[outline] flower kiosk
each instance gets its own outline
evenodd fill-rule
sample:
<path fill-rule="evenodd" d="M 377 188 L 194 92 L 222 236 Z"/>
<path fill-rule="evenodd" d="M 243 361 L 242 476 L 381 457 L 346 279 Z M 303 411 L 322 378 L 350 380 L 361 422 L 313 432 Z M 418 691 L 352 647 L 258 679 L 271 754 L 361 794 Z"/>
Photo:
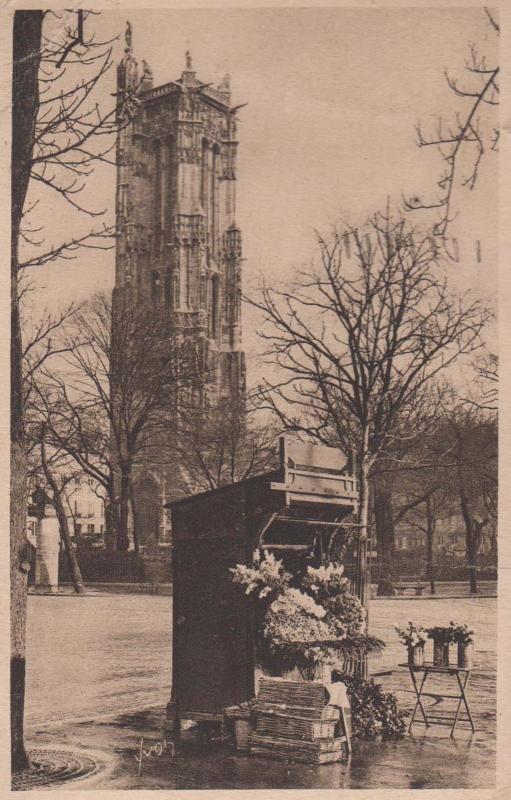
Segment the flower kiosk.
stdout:
<path fill-rule="evenodd" d="M 330 652 L 337 641 L 347 637 L 347 630 L 334 630 L 334 604 L 343 603 L 351 618 L 363 624 L 360 608 L 348 593 L 349 583 L 339 570 L 332 576 L 331 555 L 358 526 L 350 516 L 357 512 L 358 495 L 357 482 L 348 459 L 340 450 L 298 442 L 283 436 L 280 441 L 280 465 L 277 470 L 230 485 L 170 503 L 173 537 L 173 626 L 172 691 L 168 709 L 167 731 L 177 734 L 182 719 L 208 723 L 223 721 L 225 709 L 245 704 L 256 696 L 256 670 L 262 668 L 267 676 L 287 673 L 288 695 L 298 693 L 288 675 L 299 669 L 303 696 L 308 693 L 302 679 L 315 677 L 328 658 L 319 663 L 318 654 Z M 316 711 L 301 721 L 312 732 L 314 723 L 329 722 L 328 697 L 321 688 L 309 691 Z M 275 697 L 275 678 L 267 677 L 255 704 L 268 704 L 268 697 Z M 344 595 L 330 602 L 325 591 L 326 579 Z M 310 627 L 291 624 L 297 610 L 301 620 L 312 620 Z M 300 642 L 301 631 L 307 628 L 307 642 Z M 289 722 L 271 723 L 278 731 Z"/>

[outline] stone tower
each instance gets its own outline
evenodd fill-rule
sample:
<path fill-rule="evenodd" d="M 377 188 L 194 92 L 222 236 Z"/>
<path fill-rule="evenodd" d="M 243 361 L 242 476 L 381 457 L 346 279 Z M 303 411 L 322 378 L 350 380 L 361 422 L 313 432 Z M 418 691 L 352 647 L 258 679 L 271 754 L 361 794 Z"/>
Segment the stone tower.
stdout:
<path fill-rule="evenodd" d="M 143 296 L 168 311 L 172 332 L 197 338 L 207 354 L 209 379 L 208 394 L 219 399 L 228 399 L 243 393 L 245 382 L 244 355 L 241 348 L 241 234 L 236 222 L 236 108 L 231 107 L 228 75 L 217 88 L 198 79 L 193 68 L 191 55 L 187 51 L 185 68 L 179 79 L 154 88 L 151 70 L 144 60 L 140 67 L 133 55 L 131 26 L 128 22 L 124 57 L 118 66 L 117 89 L 120 99 L 129 91 L 133 96 L 128 105 L 127 123 L 118 133 L 116 214 L 118 229 L 114 296 L 128 290 L 134 297 Z M 149 464 L 140 464 L 136 478 L 137 518 L 143 515 L 146 527 L 157 528 L 159 542 L 168 539 L 168 525 L 159 511 L 164 503 L 174 497 L 175 472 Z"/>

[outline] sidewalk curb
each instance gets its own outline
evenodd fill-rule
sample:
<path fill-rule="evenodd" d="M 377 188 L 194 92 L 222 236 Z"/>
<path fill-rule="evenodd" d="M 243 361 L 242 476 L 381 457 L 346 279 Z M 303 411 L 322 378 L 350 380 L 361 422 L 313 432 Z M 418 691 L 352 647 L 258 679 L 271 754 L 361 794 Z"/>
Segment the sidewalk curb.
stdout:
<path fill-rule="evenodd" d="M 145 583 L 91 583 L 85 584 L 85 594 L 79 595 L 75 592 L 71 583 L 65 582 L 59 585 L 59 591 L 46 594 L 36 590 L 34 586 L 29 586 L 28 590 L 28 594 L 32 596 L 75 597 L 90 597 L 124 595 L 130 594 L 134 595 L 138 594 L 160 596 L 172 596 L 172 584 L 168 583 L 155 584 Z"/>
<path fill-rule="evenodd" d="M 414 601 L 429 600 L 433 601 L 438 600 L 471 599 L 495 599 L 499 596 L 496 594 L 481 594 L 473 595 L 467 594 L 469 595 L 439 595 L 407 596 L 399 595 L 391 596 L 383 595 L 370 598 L 371 601 L 379 601 L 392 600 L 405 601 L 412 600 Z"/>

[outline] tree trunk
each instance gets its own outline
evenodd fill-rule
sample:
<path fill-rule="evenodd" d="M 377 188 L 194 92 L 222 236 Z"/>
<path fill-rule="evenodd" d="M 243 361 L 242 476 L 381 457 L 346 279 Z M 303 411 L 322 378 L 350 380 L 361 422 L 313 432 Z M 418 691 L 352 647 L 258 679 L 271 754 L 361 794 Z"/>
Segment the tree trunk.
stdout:
<path fill-rule="evenodd" d="M 425 502 L 426 506 L 426 513 L 427 527 L 426 531 L 427 561 L 427 575 L 430 582 L 430 590 L 432 595 L 436 593 L 435 581 L 434 550 L 433 546 L 434 542 L 435 520 L 431 504 L 431 498 L 427 497 Z"/>
<path fill-rule="evenodd" d="M 359 518 L 358 516 L 359 527 L 355 584 L 355 591 L 357 596 L 360 600 L 366 612 L 366 621 L 368 626 L 369 620 L 368 610 L 369 592 L 367 553 L 368 525 L 369 505 L 369 467 L 365 460 L 361 458 L 360 479 Z M 363 655 L 360 660 L 355 663 L 355 673 L 361 677 L 367 677 L 368 671 L 367 655 Z"/>
<path fill-rule="evenodd" d="M 477 572 L 477 568 L 475 563 L 476 557 L 473 546 L 471 545 L 467 552 L 469 564 L 468 570 L 469 578 L 470 594 L 478 594 Z"/>
<path fill-rule="evenodd" d="M 10 499 L 10 564 L 11 638 L 11 766 L 13 773 L 28 768 L 30 764 L 24 745 L 25 654 L 28 573 L 30 568 L 29 557 L 29 547 L 26 535 L 27 492 L 26 487 L 27 464 L 24 444 L 17 442 L 11 442 L 10 466 L 11 470 Z"/>
<path fill-rule="evenodd" d="M 134 482 L 130 481 L 129 490 L 130 502 L 132 511 L 133 525 L 133 536 L 134 550 L 137 554 L 139 552 L 138 529 L 138 520 L 136 503 L 134 490 L 133 489 L 133 483 Z"/>
<path fill-rule="evenodd" d="M 105 504 L 105 524 L 106 528 L 105 537 L 105 545 L 108 550 L 113 551 L 116 549 L 119 524 L 118 513 L 118 509 L 115 501 L 109 502 L 108 500 Z"/>
<path fill-rule="evenodd" d="M 11 431 L 10 474 L 10 581 L 11 665 L 11 766 L 13 773 L 28 768 L 30 764 L 24 745 L 25 652 L 28 579 L 28 572 L 30 568 L 26 532 L 28 503 L 27 488 L 27 458 L 24 437 L 23 381 L 22 374 L 22 346 L 16 283 L 13 279 L 11 293 Z"/>
<path fill-rule="evenodd" d="M 123 466 L 121 474 L 119 527 L 117 533 L 117 550 L 122 551 L 128 551 L 129 545 L 128 525 L 129 519 L 130 487 L 131 479 L 131 467 L 127 466 Z"/>
<path fill-rule="evenodd" d="M 24 409 L 22 363 L 22 345 L 18 298 L 18 245 L 20 226 L 30 175 L 34 138 L 34 129 L 39 103 L 38 79 L 43 11 L 18 11 L 14 14 L 13 37 L 12 110 L 11 199 L 11 373 L 10 465 L 11 469 L 10 488 L 10 587 L 11 597 L 10 610 L 11 632 L 11 766 L 13 773 L 28 768 L 30 764 L 24 745 L 25 652 L 28 572 L 28 542 L 26 536 L 27 490 L 27 462 L 24 431 Z"/>
<path fill-rule="evenodd" d="M 460 505 L 465 525 L 466 537 L 466 555 L 468 566 L 469 585 L 471 594 L 477 594 L 478 590 L 476 568 L 476 561 L 477 549 L 475 546 L 475 538 L 476 534 L 467 496 L 462 488 L 460 494 Z"/>
<path fill-rule="evenodd" d="M 45 434 L 45 430 L 43 425 L 41 436 L 41 459 L 44 475 L 50 489 L 53 495 L 53 503 L 59 524 L 61 539 L 63 543 L 67 558 L 69 570 L 76 593 L 80 594 L 84 594 L 85 590 L 80 569 L 71 539 L 68 522 L 61 496 L 61 492 L 48 464 L 46 452 L 46 447 L 44 438 Z"/>
<path fill-rule="evenodd" d="M 74 588 L 77 594 L 85 594 L 85 589 L 80 568 L 72 542 L 67 519 L 60 495 L 58 492 L 54 496 L 54 504 L 59 524 L 61 536 L 64 543 L 69 570 L 71 575 Z"/>
<path fill-rule="evenodd" d="M 84 539 L 81 532 L 78 531 L 79 523 L 76 522 L 76 518 L 72 515 L 72 527 L 75 541 L 79 550 L 83 549 L 84 543 Z M 67 515 L 66 520 L 67 522 Z"/>
<path fill-rule="evenodd" d="M 116 489 L 114 475 L 110 474 L 106 488 L 107 494 L 105 501 L 105 525 L 106 529 L 105 536 L 105 540 L 106 548 L 111 551 L 116 549 L 119 524 L 119 513 L 118 504 L 116 498 Z"/>
<path fill-rule="evenodd" d="M 360 472 L 360 485 L 359 516 L 358 520 L 359 524 L 357 563 L 357 571 L 355 581 L 355 591 L 367 611 L 369 589 L 368 585 L 367 562 L 368 515 L 369 509 L 369 468 L 366 462 L 362 460 Z"/>
<path fill-rule="evenodd" d="M 380 565 L 380 574 L 378 584 L 378 595 L 394 595 L 392 576 L 394 549 L 394 528 L 392 502 L 392 494 L 389 489 L 377 484 L 374 488 L 374 512 L 377 547 Z"/>

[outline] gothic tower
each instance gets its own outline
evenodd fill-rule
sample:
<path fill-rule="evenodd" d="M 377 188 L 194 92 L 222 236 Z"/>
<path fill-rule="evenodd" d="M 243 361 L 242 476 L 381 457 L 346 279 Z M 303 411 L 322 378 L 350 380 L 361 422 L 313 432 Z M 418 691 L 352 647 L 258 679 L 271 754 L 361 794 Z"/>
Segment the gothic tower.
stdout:
<path fill-rule="evenodd" d="M 225 77 L 217 88 L 198 79 L 194 70 L 190 53 L 186 52 L 186 66 L 179 79 L 154 88 L 151 70 L 145 61 L 139 66 L 133 55 L 131 26 L 128 22 L 124 57 L 118 67 L 117 89 L 120 100 L 127 92 L 134 93 L 128 107 L 129 119 L 118 134 L 116 214 L 118 229 L 114 296 L 127 290 L 134 296 L 144 296 L 168 312 L 171 329 L 176 334 L 193 337 L 200 341 L 207 354 L 210 377 L 208 391 L 217 399 L 228 399 L 243 393 L 245 381 L 244 355 L 241 349 L 241 234 L 235 220 L 236 168 L 236 108 L 231 107 L 229 77 Z M 173 498 L 174 475 L 146 463 L 139 468 L 139 486 L 148 488 L 141 500 L 144 509 L 151 494 L 158 504 Z M 165 540 L 167 525 L 160 516 L 158 538 Z"/>

